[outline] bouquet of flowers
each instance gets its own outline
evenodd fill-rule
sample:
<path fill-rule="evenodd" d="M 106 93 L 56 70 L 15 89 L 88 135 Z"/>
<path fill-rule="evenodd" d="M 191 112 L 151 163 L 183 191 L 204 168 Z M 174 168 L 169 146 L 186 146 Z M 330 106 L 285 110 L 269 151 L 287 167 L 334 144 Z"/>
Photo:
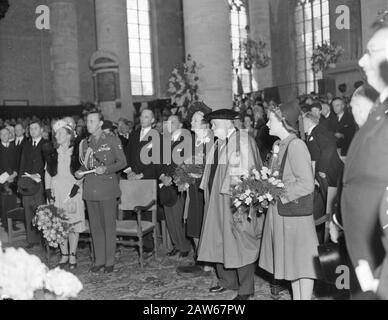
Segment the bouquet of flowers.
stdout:
<path fill-rule="evenodd" d="M 186 62 L 175 66 L 171 74 L 168 85 L 169 86 L 167 92 L 171 100 L 171 104 L 176 104 L 177 107 L 189 107 L 193 103 L 199 100 L 198 92 L 199 88 L 199 77 L 198 72 L 200 68 L 196 61 L 192 60 L 190 53 L 187 56 Z"/>
<path fill-rule="evenodd" d="M 279 172 L 273 172 L 266 167 L 262 167 L 260 172 L 256 169 L 252 169 L 249 175 L 241 177 L 239 182 L 232 190 L 232 200 L 235 210 L 234 217 L 235 221 L 242 221 L 243 216 L 249 212 L 251 208 L 255 209 L 262 213 L 270 204 L 274 202 L 285 193 L 285 188 L 284 183 L 279 178 Z"/>
<path fill-rule="evenodd" d="M 77 277 L 70 273 L 57 269 L 49 271 L 46 265 L 42 263 L 37 256 L 29 254 L 23 249 L 8 248 L 3 250 L 0 242 L 0 299 L 29 300 L 34 299 L 35 291 L 44 290 L 49 290 L 58 296 L 62 299 L 75 298 L 82 289 L 82 284 Z"/>
<path fill-rule="evenodd" d="M 315 73 L 325 70 L 330 66 L 335 64 L 340 56 L 344 53 L 344 49 L 340 46 L 335 45 L 330 43 L 326 41 L 322 45 L 318 45 L 314 50 L 311 58 L 312 64 L 312 68 Z"/>
<path fill-rule="evenodd" d="M 173 178 L 174 183 L 177 185 L 179 192 L 183 192 L 189 189 L 190 185 L 195 184 L 196 180 L 201 178 L 203 174 L 204 168 L 204 159 L 201 157 L 195 156 L 192 158 L 190 158 L 177 167 L 174 173 Z"/>
<path fill-rule="evenodd" d="M 67 240 L 69 232 L 71 225 L 67 221 L 68 219 L 65 214 L 63 210 L 58 208 L 51 204 L 49 205 L 42 205 L 37 208 L 35 217 L 33 219 L 33 225 L 43 232 L 43 236 L 46 240 L 49 246 L 56 248 L 65 241 Z"/>

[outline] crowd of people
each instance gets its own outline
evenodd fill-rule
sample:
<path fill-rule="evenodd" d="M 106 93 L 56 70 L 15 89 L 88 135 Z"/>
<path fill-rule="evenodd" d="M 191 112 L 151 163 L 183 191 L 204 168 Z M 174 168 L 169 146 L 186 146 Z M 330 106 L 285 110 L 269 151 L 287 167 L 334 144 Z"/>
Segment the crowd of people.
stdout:
<path fill-rule="evenodd" d="M 274 280 L 290 280 L 293 299 L 312 299 L 314 280 L 323 278 L 318 259 L 318 245 L 324 243 L 323 230 L 315 226 L 315 220 L 326 214 L 326 198 L 329 186 L 338 188 L 338 207 L 331 226 L 331 241 L 340 241 L 340 230 L 344 231 L 348 252 L 362 290 L 375 292 L 380 298 L 387 298 L 386 274 L 387 268 L 380 235 L 386 229 L 378 227 L 380 204 L 387 186 L 386 155 L 387 127 L 386 123 L 388 87 L 385 71 L 380 65 L 388 63 L 387 26 L 382 26 L 368 43 L 368 52 L 359 60 L 369 82 L 356 89 L 350 100 L 330 94 L 320 96 L 313 93 L 297 100 L 280 104 L 257 97 L 237 98 L 233 107 L 214 111 L 202 102 L 196 102 L 188 108 L 175 106 L 156 110 L 143 108 L 133 122 L 123 118 L 114 123 L 105 119 L 99 110 L 93 108 L 83 117 L 75 116 L 62 119 L 40 119 L 36 117 L 0 120 L 0 175 L 3 180 L 1 186 L 1 221 L 5 230 L 18 227 L 7 225 L 6 213 L 19 198 L 25 210 L 28 247 L 40 244 L 41 236 L 31 224 L 37 206 L 49 202 L 66 212 L 72 224 L 68 242 L 61 245 L 59 267 L 77 268 L 76 256 L 79 234 L 83 232 L 88 217 L 96 259 L 90 271 L 112 273 L 115 265 L 116 231 L 120 179 L 136 180 L 149 179 L 158 181 L 158 207 L 167 224 L 173 247 L 168 255 L 186 257 L 194 249 L 194 261 L 189 265 L 178 266 L 177 272 L 188 273 L 203 272 L 214 266 L 219 283 L 209 290 L 214 294 L 230 289 L 238 291 L 237 300 L 249 299 L 254 293 L 254 273 L 256 265 L 273 275 Z M 285 185 L 285 194 L 268 208 L 265 214 L 244 216 L 238 223 L 232 218 L 231 189 L 252 167 L 259 169 L 268 163 L 279 172 Z M 190 138 L 190 156 L 203 159 L 204 173 L 182 192 L 174 182 L 173 176 L 178 165 L 176 153 L 186 162 L 182 146 L 187 138 L 186 132 Z M 379 281 L 371 283 L 359 269 L 361 261 L 365 262 Z M 151 252 L 156 248 L 150 233 L 144 240 L 144 252 Z M 144 161 L 144 155 L 160 160 Z M 125 218 L 132 219 L 131 212 L 124 212 Z M 381 42 L 387 50 L 377 49 Z"/>

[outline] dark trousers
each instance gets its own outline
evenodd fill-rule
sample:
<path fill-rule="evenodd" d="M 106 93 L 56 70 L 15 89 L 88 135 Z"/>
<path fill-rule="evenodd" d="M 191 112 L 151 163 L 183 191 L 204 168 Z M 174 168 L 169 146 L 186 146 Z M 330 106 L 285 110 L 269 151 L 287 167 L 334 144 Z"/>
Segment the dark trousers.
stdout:
<path fill-rule="evenodd" d="M 17 207 L 17 200 L 16 195 L 3 193 L 4 194 L 0 194 L 0 213 L 2 225 L 6 231 L 8 228 L 7 215 L 8 211 L 9 211 Z"/>
<path fill-rule="evenodd" d="M 216 268 L 217 274 L 219 281 L 219 286 L 232 290 L 238 290 L 238 295 L 254 295 L 254 280 L 255 264 L 250 264 L 240 268 L 234 269 L 225 269 L 223 264 L 216 263 Z"/>
<path fill-rule="evenodd" d="M 32 226 L 32 220 L 35 215 L 35 212 L 38 206 L 43 205 L 45 202 L 43 192 L 43 186 L 41 182 L 40 184 L 39 191 L 35 195 L 29 196 L 23 196 L 22 203 L 23 201 L 23 207 L 25 211 L 25 219 L 27 238 L 27 242 L 30 244 L 37 244 L 41 242 L 41 236 L 39 232 L 36 228 Z"/>
<path fill-rule="evenodd" d="M 185 232 L 185 228 L 183 223 L 184 205 L 184 199 L 182 195 L 178 195 L 177 201 L 175 205 L 171 207 L 164 206 L 165 213 L 167 226 L 172 242 L 175 248 L 181 252 L 188 252 L 191 248 L 191 244 L 188 238 L 186 238 Z"/>
<path fill-rule="evenodd" d="M 95 255 L 95 266 L 113 266 L 114 262 L 116 245 L 116 226 L 117 204 L 117 199 L 110 199 L 112 200 L 98 201 L 86 201 L 87 205 L 91 233 Z"/>

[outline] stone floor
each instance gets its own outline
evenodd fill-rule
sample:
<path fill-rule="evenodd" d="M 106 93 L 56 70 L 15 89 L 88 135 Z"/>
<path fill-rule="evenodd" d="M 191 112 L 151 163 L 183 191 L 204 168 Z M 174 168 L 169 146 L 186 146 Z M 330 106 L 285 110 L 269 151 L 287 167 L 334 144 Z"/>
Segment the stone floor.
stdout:
<path fill-rule="evenodd" d="M 157 258 L 152 256 L 146 259 L 144 270 L 140 268 L 136 249 L 120 246 L 116 252 L 116 262 L 114 274 L 108 274 L 101 273 L 95 274 L 88 273 L 91 263 L 89 246 L 85 245 L 78 250 L 78 267 L 74 272 L 83 284 L 84 288 L 80 293 L 78 299 L 83 300 L 207 300 L 231 300 L 237 293 L 230 290 L 222 294 L 212 294 L 207 290 L 217 282 L 214 272 L 196 277 L 179 275 L 175 270 L 178 265 L 189 264 L 192 260 L 192 255 L 186 258 L 168 257 L 165 250 L 160 249 Z M 255 280 L 255 293 L 254 300 L 271 300 L 276 299 L 271 296 L 268 275 L 257 269 Z M 315 299 L 322 299 L 326 300 L 341 299 L 341 295 L 336 291 L 320 282 L 316 282 Z M 36 255 L 46 262 L 44 251 L 36 247 L 25 251 Z M 50 268 L 54 268 L 59 259 L 59 253 L 51 249 Z M 291 300 L 289 289 L 285 289 L 276 300 Z M 25 247 L 27 243 L 23 240 L 17 240 L 11 246 L 18 247 Z M 3 243 L 4 248 L 10 246 L 9 244 Z"/>

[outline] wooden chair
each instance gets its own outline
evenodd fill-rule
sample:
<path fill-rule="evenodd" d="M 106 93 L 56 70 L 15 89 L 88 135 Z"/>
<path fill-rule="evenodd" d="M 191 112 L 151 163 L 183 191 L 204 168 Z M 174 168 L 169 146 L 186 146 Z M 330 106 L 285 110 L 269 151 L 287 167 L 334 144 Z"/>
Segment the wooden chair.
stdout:
<path fill-rule="evenodd" d="M 330 222 L 332 218 L 333 210 L 333 203 L 336 197 L 337 193 L 337 188 L 333 187 L 328 187 L 326 202 L 326 214 L 317 220 L 315 221 L 315 225 L 318 226 L 325 224 L 324 241 L 325 244 L 329 239 L 329 230 Z"/>
<path fill-rule="evenodd" d="M 137 216 L 137 221 L 127 220 L 118 220 L 116 229 L 118 237 L 122 237 L 116 242 L 124 245 L 137 246 L 139 249 L 139 259 L 141 268 L 144 268 L 143 247 L 143 237 L 152 232 L 154 241 L 154 255 L 156 258 L 157 250 L 157 185 L 155 180 L 134 180 L 136 181 L 120 180 L 120 188 L 122 193 L 119 206 L 119 210 L 126 210 L 135 211 Z M 142 220 L 142 214 L 148 211 L 152 211 L 152 222 Z"/>
<path fill-rule="evenodd" d="M 24 208 L 20 207 L 17 207 L 7 212 L 8 233 L 8 242 L 11 243 L 14 241 L 14 238 L 24 235 L 26 235 L 26 231 L 24 230 L 17 231 L 13 231 L 13 221 L 25 221 L 25 215 Z"/>

